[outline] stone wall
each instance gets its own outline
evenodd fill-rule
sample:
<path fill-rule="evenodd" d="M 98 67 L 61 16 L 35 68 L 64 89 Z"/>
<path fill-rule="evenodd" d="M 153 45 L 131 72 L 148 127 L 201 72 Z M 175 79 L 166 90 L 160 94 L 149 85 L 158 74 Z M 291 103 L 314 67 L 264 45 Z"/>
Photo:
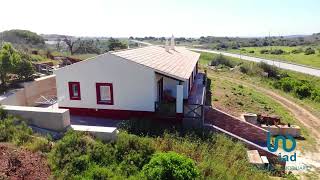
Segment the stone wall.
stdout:
<path fill-rule="evenodd" d="M 206 110 L 205 115 L 205 123 L 214 125 L 220 128 L 236 135 L 249 141 L 264 147 L 266 147 L 267 137 L 267 131 L 257 126 L 241 120 L 231 115 L 214 108 L 211 108 Z"/>

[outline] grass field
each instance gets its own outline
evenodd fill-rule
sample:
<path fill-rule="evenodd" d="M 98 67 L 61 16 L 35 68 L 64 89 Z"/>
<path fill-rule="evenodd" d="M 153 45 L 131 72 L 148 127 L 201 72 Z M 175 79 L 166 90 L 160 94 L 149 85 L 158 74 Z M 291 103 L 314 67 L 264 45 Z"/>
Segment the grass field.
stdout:
<path fill-rule="evenodd" d="M 242 73 L 236 70 L 231 71 L 228 69 L 212 70 L 208 69 L 208 76 L 212 82 L 211 90 L 212 94 L 213 106 L 217 107 L 235 116 L 239 116 L 245 112 L 262 113 L 272 115 L 276 115 L 280 117 L 282 122 L 299 125 L 302 129 L 303 136 L 306 138 L 306 141 L 299 141 L 300 145 L 307 149 L 310 149 L 314 143 L 314 138 L 310 137 L 308 130 L 290 113 L 288 109 L 287 109 L 271 98 L 263 93 L 253 88 L 243 85 L 235 80 L 243 81 L 258 86 L 260 86 L 273 91 L 300 105 L 314 113 L 316 115 L 320 115 L 320 104 L 307 99 L 302 100 L 297 98 L 292 94 L 283 92 L 272 87 L 272 80 L 258 76 L 253 76 Z M 320 78 L 289 71 L 286 71 L 289 75 L 298 79 L 306 79 L 320 88 Z M 201 53 L 200 62 L 202 68 L 210 62 L 217 55 L 208 53 Z M 233 61 L 241 62 L 241 59 L 232 58 Z"/>
<path fill-rule="evenodd" d="M 292 53 L 292 50 L 302 48 L 303 50 L 307 48 L 307 46 L 301 47 L 302 46 L 298 47 L 278 46 L 271 46 L 267 47 L 250 47 L 242 48 L 238 50 L 231 49 L 227 51 L 230 52 L 240 54 L 240 53 L 246 55 L 258 57 L 262 58 L 279 60 L 286 61 L 293 63 L 294 63 L 315 67 L 320 68 L 320 47 L 312 47 L 316 52 L 315 54 L 305 55 L 304 52 L 298 53 L 296 54 Z M 260 51 L 264 49 L 268 50 L 277 49 L 281 49 L 286 52 L 285 53 L 280 55 L 268 54 L 261 54 Z"/>

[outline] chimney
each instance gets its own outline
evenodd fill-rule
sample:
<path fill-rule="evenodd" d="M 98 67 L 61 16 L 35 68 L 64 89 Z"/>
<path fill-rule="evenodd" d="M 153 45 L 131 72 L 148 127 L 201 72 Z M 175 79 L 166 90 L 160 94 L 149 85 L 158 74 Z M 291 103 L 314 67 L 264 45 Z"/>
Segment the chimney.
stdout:
<path fill-rule="evenodd" d="M 173 50 L 175 49 L 175 45 L 174 36 L 172 34 L 171 41 L 171 45 L 170 49 Z"/>
<path fill-rule="evenodd" d="M 168 53 L 169 51 L 169 42 L 167 38 L 166 40 L 165 49 Z"/>

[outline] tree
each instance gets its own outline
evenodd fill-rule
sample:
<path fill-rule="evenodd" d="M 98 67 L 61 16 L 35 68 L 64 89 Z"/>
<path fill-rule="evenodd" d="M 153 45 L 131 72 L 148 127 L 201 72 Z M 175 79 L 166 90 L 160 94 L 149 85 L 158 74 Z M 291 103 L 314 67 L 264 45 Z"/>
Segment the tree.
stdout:
<path fill-rule="evenodd" d="M 1 87 L 4 88 L 5 88 L 7 83 L 9 79 L 8 74 L 14 72 L 15 70 L 16 65 L 21 61 L 21 58 L 18 52 L 14 49 L 10 43 L 4 43 L 1 50 L 0 51 L 0 75 Z"/>
<path fill-rule="evenodd" d="M 113 50 L 123 49 L 127 48 L 127 45 L 126 44 L 121 42 L 117 39 L 115 39 L 111 37 L 108 41 L 109 45 L 108 44 L 109 51 L 115 51 Z"/>
<path fill-rule="evenodd" d="M 32 80 L 33 75 L 35 72 L 34 68 L 31 62 L 27 60 L 23 60 L 19 62 L 16 66 L 16 73 L 18 76 L 19 80 L 24 80 L 22 81 L 28 80 Z"/>
<path fill-rule="evenodd" d="M 71 55 L 73 55 L 75 50 L 74 47 L 74 46 L 76 43 L 76 42 L 80 41 L 80 38 L 76 40 L 74 38 L 70 37 L 68 38 L 66 35 L 63 40 L 66 44 L 68 47 L 69 52 L 70 50 Z"/>

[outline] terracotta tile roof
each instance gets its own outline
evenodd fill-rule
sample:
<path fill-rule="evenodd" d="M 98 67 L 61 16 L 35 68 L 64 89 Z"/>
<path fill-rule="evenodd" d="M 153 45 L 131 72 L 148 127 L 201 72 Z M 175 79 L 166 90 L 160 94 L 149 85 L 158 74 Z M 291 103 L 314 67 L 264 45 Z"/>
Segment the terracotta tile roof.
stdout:
<path fill-rule="evenodd" d="M 158 46 L 149 46 L 145 47 L 114 52 L 110 53 L 119 57 L 123 58 L 154 69 L 155 71 L 175 78 L 184 81 L 188 80 L 192 72 L 195 67 L 200 55 L 201 54 L 190 51 L 185 48 L 181 47 L 175 47 L 175 51 L 170 49 L 168 53 L 164 47 Z"/>

